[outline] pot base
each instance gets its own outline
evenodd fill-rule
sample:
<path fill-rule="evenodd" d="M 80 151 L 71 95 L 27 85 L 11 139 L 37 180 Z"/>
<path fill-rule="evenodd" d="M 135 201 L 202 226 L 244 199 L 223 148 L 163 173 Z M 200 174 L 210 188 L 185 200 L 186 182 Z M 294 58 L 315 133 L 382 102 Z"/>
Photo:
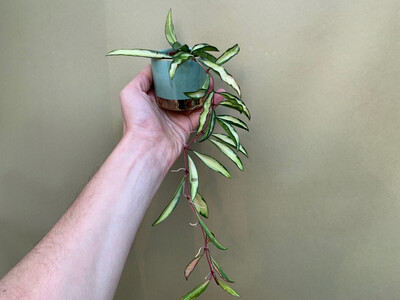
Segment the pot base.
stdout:
<path fill-rule="evenodd" d="M 166 99 L 156 96 L 156 98 L 158 106 L 166 110 L 175 111 L 190 111 L 195 109 L 201 106 L 201 105 L 204 101 L 204 99 L 202 99 L 196 100 L 192 99 L 174 100 Z"/>

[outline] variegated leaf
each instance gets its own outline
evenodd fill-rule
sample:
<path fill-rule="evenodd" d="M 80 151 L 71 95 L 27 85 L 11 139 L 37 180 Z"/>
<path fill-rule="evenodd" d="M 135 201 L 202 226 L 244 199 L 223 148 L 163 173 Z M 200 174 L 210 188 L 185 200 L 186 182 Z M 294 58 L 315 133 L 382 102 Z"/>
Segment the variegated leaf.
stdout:
<path fill-rule="evenodd" d="M 189 178 L 191 197 L 191 201 L 193 201 L 197 193 L 198 189 L 198 173 L 195 165 L 193 161 L 189 155 L 188 154 L 189 168 Z"/>
<path fill-rule="evenodd" d="M 208 67 L 218 74 L 221 79 L 222 80 L 231 86 L 238 94 L 240 96 L 241 93 L 240 88 L 235 79 L 221 66 L 217 65 L 217 64 L 207 60 L 203 59 L 202 58 L 201 62 Z"/>
<path fill-rule="evenodd" d="M 181 300 L 191 300 L 196 298 L 202 294 L 205 291 L 209 284 L 211 280 L 211 278 L 209 279 L 203 283 L 194 288 L 194 289 L 181 298 Z"/>
<path fill-rule="evenodd" d="M 152 225 L 153 226 L 157 225 L 158 224 L 167 218 L 172 212 L 177 205 L 179 200 L 182 193 L 185 180 L 185 178 L 183 178 L 180 183 L 174 195 L 167 206 L 160 215 L 157 219 Z"/>
<path fill-rule="evenodd" d="M 197 217 L 199 222 L 207 236 L 216 247 L 221 250 L 227 250 L 227 248 L 223 246 L 217 241 L 212 233 L 207 227 L 200 217 L 196 211 L 196 215 Z"/>
<path fill-rule="evenodd" d="M 207 166 L 213 170 L 220 173 L 226 177 L 229 178 L 231 178 L 231 176 L 229 172 L 219 161 L 214 158 L 210 156 L 193 151 L 202 162 Z"/>
<path fill-rule="evenodd" d="M 245 123 L 241 120 L 235 117 L 228 115 L 218 115 L 217 118 L 218 119 L 225 121 L 233 125 L 246 130 L 249 131 L 249 129 L 246 123 Z"/>
<path fill-rule="evenodd" d="M 210 108 L 212 104 L 212 101 L 214 96 L 214 92 L 210 92 L 207 97 L 203 104 L 203 110 L 199 117 L 199 128 L 198 126 L 197 134 L 199 134 L 203 129 L 207 119 L 207 115 L 209 114 Z"/>
<path fill-rule="evenodd" d="M 235 104 L 239 105 L 242 109 L 244 113 L 250 121 L 251 117 L 250 112 L 244 102 L 239 98 L 227 92 L 219 92 L 220 96 L 221 95 L 227 100 Z"/>
<path fill-rule="evenodd" d="M 174 54 L 173 60 L 170 65 L 169 71 L 169 75 L 171 79 L 173 78 L 178 67 L 184 63 L 185 62 L 194 57 L 194 56 L 188 53 L 182 52 L 179 53 L 175 55 Z"/>
<path fill-rule="evenodd" d="M 221 105 L 226 107 L 231 108 L 241 113 L 243 113 L 243 109 L 242 106 L 241 106 L 237 103 L 233 101 L 229 100 L 225 100 L 221 102 L 217 105 Z"/>
<path fill-rule="evenodd" d="M 227 133 L 231 139 L 235 142 L 236 149 L 239 150 L 240 144 L 239 140 L 239 136 L 233 126 L 231 125 L 227 122 L 223 120 L 217 119 L 218 122 L 221 126 Z"/>
<path fill-rule="evenodd" d="M 170 59 L 173 57 L 169 55 L 168 54 L 152 50 L 144 49 L 120 49 L 118 50 L 114 50 L 107 53 L 107 56 L 129 56 L 144 57 L 151 58 L 166 59 Z"/>
<path fill-rule="evenodd" d="M 211 112 L 209 119 L 209 121 L 205 130 L 204 135 L 200 141 L 201 142 L 202 142 L 208 139 L 212 133 L 215 127 L 216 114 L 214 109 L 212 109 Z"/>
<path fill-rule="evenodd" d="M 203 217 L 208 218 L 209 213 L 207 204 L 203 197 L 202 197 L 200 193 L 197 193 L 193 201 L 194 206 L 198 213 L 200 213 Z"/>
<path fill-rule="evenodd" d="M 172 47 L 177 41 L 177 38 L 175 33 L 174 28 L 172 17 L 172 9 L 170 9 L 168 13 L 165 25 L 165 35 L 167 40 Z"/>
<path fill-rule="evenodd" d="M 236 164 L 238 168 L 242 171 L 243 171 L 243 166 L 242 162 L 239 157 L 232 149 L 221 142 L 218 141 L 213 139 L 209 139 L 209 141 L 219 148 L 219 150 L 223 153 Z"/>
<path fill-rule="evenodd" d="M 240 49 L 238 45 L 238 43 L 227 50 L 217 59 L 216 64 L 221 65 L 227 62 L 228 61 L 237 54 L 239 53 Z"/>
<path fill-rule="evenodd" d="M 192 92 L 184 92 L 185 95 L 193 99 L 201 99 L 205 97 L 208 91 L 210 84 L 210 77 L 207 73 L 206 79 L 203 85 L 198 91 Z"/>
<path fill-rule="evenodd" d="M 230 137 L 223 134 L 217 133 L 213 133 L 212 136 L 216 138 L 228 146 L 232 147 L 236 149 L 236 146 L 234 142 Z M 241 145 L 239 147 L 239 151 L 245 155 L 247 158 L 248 156 L 248 154 L 246 149 Z"/>
<path fill-rule="evenodd" d="M 220 51 L 217 48 L 206 43 L 200 43 L 202 44 L 197 44 L 192 47 L 191 54 L 192 52 L 195 56 L 196 54 L 196 52 L 201 51 Z"/>

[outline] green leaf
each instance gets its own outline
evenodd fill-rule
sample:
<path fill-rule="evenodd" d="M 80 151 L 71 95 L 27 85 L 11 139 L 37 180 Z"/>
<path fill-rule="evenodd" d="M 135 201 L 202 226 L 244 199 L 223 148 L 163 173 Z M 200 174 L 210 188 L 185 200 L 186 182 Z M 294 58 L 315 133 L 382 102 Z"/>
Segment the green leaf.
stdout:
<path fill-rule="evenodd" d="M 213 139 L 209 139 L 209 141 L 213 143 L 216 146 L 230 159 L 234 162 L 241 171 L 243 171 L 243 166 L 242 162 L 237 154 L 230 148 L 221 142 L 218 141 Z"/>
<path fill-rule="evenodd" d="M 228 122 L 230 124 L 246 130 L 249 131 L 249 129 L 247 125 L 241 120 L 235 117 L 227 115 L 218 115 L 217 118 L 218 119 Z"/>
<path fill-rule="evenodd" d="M 185 180 L 185 178 L 183 178 L 180 183 L 174 195 L 167 206 L 166 207 L 157 219 L 152 225 L 153 226 L 157 225 L 158 224 L 167 218 L 172 212 L 177 205 L 180 197 L 182 193 Z"/>
<path fill-rule="evenodd" d="M 175 42 L 172 46 L 173 49 L 178 51 L 182 46 L 179 42 Z"/>
<path fill-rule="evenodd" d="M 241 99 L 227 92 L 221 92 L 217 94 L 219 94 L 221 95 L 227 100 L 233 104 L 235 104 L 241 107 L 242 109 L 242 110 L 249 120 L 251 119 L 250 111 L 248 109 L 244 103 Z M 219 103 L 222 104 L 222 103 L 223 102 Z"/>
<path fill-rule="evenodd" d="M 179 54 L 174 55 L 173 60 L 171 63 L 169 70 L 169 75 L 171 79 L 173 78 L 177 68 L 185 62 L 194 57 L 193 56 L 193 55 L 183 52 L 177 53 Z"/>
<path fill-rule="evenodd" d="M 221 79 L 222 80 L 234 88 L 234 90 L 238 93 L 239 97 L 241 93 L 240 91 L 240 87 L 239 86 L 233 77 L 221 66 L 217 65 L 217 64 L 207 60 L 202 59 L 201 62 L 218 74 Z"/>
<path fill-rule="evenodd" d="M 206 76 L 206 79 L 204 83 L 203 84 L 202 89 L 208 90 L 210 85 L 210 76 L 208 73 Z"/>
<path fill-rule="evenodd" d="M 214 267 L 214 268 L 220 276 L 222 278 L 226 280 L 227 282 L 234 283 L 222 269 L 219 265 L 212 256 L 211 258 L 212 262 L 212 264 Z"/>
<path fill-rule="evenodd" d="M 163 59 L 163 58 L 167 59 L 171 59 L 173 57 L 169 55 L 168 54 L 159 52 L 158 51 L 143 49 L 120 49 L 118 50 L 114 50 L 107 53 L 107 56 L 132 56 L 141 57 L 154 58 Z"/>
<path fill-rule="evenodd" d="M 208 139 L 212 133 L 215 127 L 216 114 L 214 109 L 212 109 L 211 112 L 209 119 L 209 121 L 207 125 L 206 129 L 204 133 L 204 135 L 200 141 L 201 142 L 202 142 Z"/>
<path fill-rule="evenodd" d="M 209 88 L 210 82 L 210 75 L 209 77 L 208 73 L 205 81 L 203 85 L 198 91 L 192 92 L 184 92 L 185 95 L 193 99 L 201 99 L 205 97 Z"/>
<path fill-rule="evenodd" d="M 197 51 L 195 55 L 202 58 L 215 63 L 217 59 L 216 57 L 206 52 L 201 51 Z"/>
<path fill-rule="evenodd" d="M 181 46 L 178 50 L 183 52 L 190 53 L 190 50 L 187 44 L 185 44 Z"/>
<path fill-rule="evenodd" d="M 198 193 L 197 193 L 193 201 L 194 206 L 198 213 L 200 213 L 203 217 L 208 218 L 209 213 L 207 204 L 202 196 Z"/>
<path fill-rule="evenodd" d="M 235 143 L 230 137 L 223 134 L 217 133 L 213 133 L 212 136 L 216 138 L 225 144 L 232 147 L 236 149 L 236 147 Z M 248 154 L 245 148 L 241 145 L 239 147 L 239 151 L 245 155 L 247 158 L 248 156 Z"/>
<path fill-rule="evenodd" d="M 165 34 L 166 38 L 171 46 L 172 46 L 177 42 L 177 38 L 175 34 L 173 22 L 172 17 L 172 9 L 170 9 L 168 13 L 165 25 Z"/>
<path fill-rule="evenodd" d="M 205 291 L 209 284 L 211 280 L 211 278 L 209 279 L 203 283 L 194 288 L 194 289 L 181 298 L 181 300 L 191 300 L 196 298 L 202 294 Z"/>
<path fill-rule="evenodd" d="M 239 297 L 241 296 L 238 294 L 230 287 L 225 283 L 222 281 L 218 280 L 218 283 L 222 289 L 223 289 L 228 293 L 234 296 Z"/>
<path fill-rule="evenodd" d="M 203 251 L 203 254 L 200 255 L 195 257 L 194 259 L 189 262 L 184 271 L 184 275 L 186 279 L 186 281 L 196 266 L 199 261 L 202 257 L 204 253 Z"/>
<path fill-rule="evenodd" d="M 207 228 L 205 224 L 200 217 L 196 211 L 196 215 L 197 217 L 199 222 L 207 236 L 216 247 L 221 250 L 227 250 L 227 248 L 221 245 L 215 238 L 211 231 Z"/>
<path fill-rule="evenodd" d="M 200 43 L 202 44 L 197 44 L 192 47 L 191 54 L 192 52 L 195 56 L 196 54 L 196 52 L 201 51 L 220 51 L 217 48 L 206 43 Z"/>
<path fill-rule="evenodd" d="M 218 119 L 217 120 L 223 129 L 226 131 L 229 136 L 234 142 L 237 150 L 239 150 L 240 144 L 239 140 L 239 136 L 233 126 L 228 123 L 228 122 Z"/>
<path fill-rule="evenodd" d="M 209 113 L 212 102 L 214 96 L 214 92 L 210 92 L 212 93 L 209 93 L 203 104 L 203 110 L 199 117 L 199 126 L 197 132 L 198 135 L 203 129 L 207 118 L 207 116 Z"/>
<path fill-rule="evenodd" d="M 189 179 L 191 195 L 191 201 L 193 201 L 197 193 L 198 189 L 198 173 L 195 165 L 193 161 L 189 155 L 188 154 L 189 166 Z"/>
<path fill-rule="evenodd" d="M 214 158 L 210 156 L 193 151 L 203 163 L 207 165 L 210 168 L 220 173 L 226 177 L 229 178 L 231 178 L 231 176 L 227 169 L 217 160 Z"/>
<path fill-rule="evenodd" d="M 221 65 L 227 62 L 228 61 L 237 54 L 240 50 L 238 43 L 227 50 L 217 59 L 216 64 Z"/>

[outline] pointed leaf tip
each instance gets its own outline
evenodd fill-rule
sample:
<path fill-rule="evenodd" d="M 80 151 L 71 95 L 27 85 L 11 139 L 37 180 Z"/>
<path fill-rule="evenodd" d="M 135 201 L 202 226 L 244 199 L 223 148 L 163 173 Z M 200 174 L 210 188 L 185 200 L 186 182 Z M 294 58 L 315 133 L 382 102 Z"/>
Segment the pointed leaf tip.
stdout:
<path fill-rule="evenodd" d="M 155 222 L 151 225 L 154 226 L 158 224 L 163 221 L 170 215 L 177 205 L 179 200 L 182 193 L 185 180 L 185 178 L 183 178 L 180 183 L 174 195 L 167 206 L 166 207 L 162 212 Z"/>
<path fill-rule="evenodd" d="M 211 278 L 196 287 L 191 291 L 181 298 L 181 300 L 191 300 L 196 298 L 199 296 L 205 291 L 209 284 L 211 280 Z"/>
<path fill-rule="evenodd" d="M 186 279 L 187 280 L 197 265 L 199 261 L 202 257 L 202 255 L 198 255 L 200 256 L 194 258 L 194 259 L 189 262 L 184 271 L 184 275 Z"/>
<path fill-rule="evenodd" d="M 203 221 L 200 217 L 196 211 L 196 215 L 197 217 L 199 222 L 207 236 L 216 247 L 221 250 L 226 250 L 229 249 L 223 246 L 216 240 L 214 235 L 207 227 Z"/>
<path fill-rule="evenodd" d="M 172 19 L 172 9 L 170 9 L 168 13 L 165 25 L 165 35 L 167 40 L 172 47 L 177 41 L 176 35 L 175 34 L 174 27 Z"/>
<path fill-rule="evenodd" d="M 109 56 L 128 56 L 143 57 L 150 58 L 165 59 L 169 59 L 173 57 L 169 55 L 168 54 L 152 50 L 144 49 L 117 49 L 119 50 L 114 50 L 107 53 L 106 55 Z"/>
<path fill-rule="evenodd" d="M 243 171 L 243 165 L 241 160 L 237 154 L 229 147 L 223 143 L 213 139 L 209 139 L 209 141 L 212 143 L 224 154 L 235 163 L 240 170 Z"/>
<path fill-rule="evenodd" d="M 238 45 L 239 44 L 236 44 L 227 50 L 217 59 L 216 64 L 221 65 L 227 62 L 228 61 L 233 57 L 239 53 L 240 49 Z"/>
<path fill-rule="evenodd" d="M 215 260 L 213 257 L 211 257 L 213 268 L 214 266 L 214 270 L 216 270 L 220 277 L 226 281 L 232 283 L 234 283 L 222 269 L 219 265 Z"/>
<path fill-rule="evenodd" d="M 208 155 L 202 154 L 195 151 L 193 151 L 202 162 L 207 166 L 213 170 L 220 173 L 221 174 L 228 178 L 231 178 L 231 174 L 229 172 L 219 161 L 212 157 Z"/>
<path fill-rule="evenodd" d="M 206 202 L 202 196 L 198 192 L 193 201 L 194 206 L 198 213 L 200 213 L 203 217 L 208 218 L 209 214 L 208 207 Z"/>
<path fill-rule="evenodd" d="M 237 293 L 229 286 L 227 284 L 220 280 L 218 280 L 218 283 L 222 289 L 223 289 L 228 293 L 234 296 L 239 297 L 241 296 Z"/>

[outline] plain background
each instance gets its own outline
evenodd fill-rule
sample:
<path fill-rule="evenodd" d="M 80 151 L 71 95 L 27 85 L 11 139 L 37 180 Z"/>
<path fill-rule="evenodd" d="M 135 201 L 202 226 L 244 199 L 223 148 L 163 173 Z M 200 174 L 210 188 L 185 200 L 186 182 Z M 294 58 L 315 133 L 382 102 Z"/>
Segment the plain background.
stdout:
<path fill-rule="evenodd" d="M 0 6 L 0 274 L 4 274 L 31 249 L 65 211 L 121 138 L 119 91 L 150 61 L 138 58 L 104 57 L 107 51 L 118 48 L 135 48 L 163 49 L 168 46 L 164 36 L 164 24 L 168 9 L 172 8 L 178 38 L 189 44 L 207 42 L 223 50 L 237 43 L 241 46 L 240 54 L 225 65 L 241 84 L 244 99 L 252 112 L 249 134 L 242 132 L 242 141 L 250 155 L 243 174 L 209 145 L 200 145 L 198 150 L 221 157 L 234 177 L 229 180 L 199 165 L 200 189 L 210 206 L 209 225 L 229 251 L 212 250 L 216 259 L 236 283 L 231 286 L 246 299 L 400 299 L 400 259 L 400 2 L 393 0 L 342 0 L 160 1 L 110 1 L 2 0 Z M 170 172 L 155 197 L 138 234 L 125 268 L 115 299 L 177 299 L 201 281 L 208 271 L 203 261 L 187 283 L 182 275 L 185 265 L 196 253 L 202 241 L 199 232 L 188 224 L 193 221 L 189 208 L 182 202 L 168 220 L 156 227 L 150 227 L 173 193 L 180 179 L 179 175 Z M 233 299 L 215 285 L 210 285 L 203 299 Z"/>

